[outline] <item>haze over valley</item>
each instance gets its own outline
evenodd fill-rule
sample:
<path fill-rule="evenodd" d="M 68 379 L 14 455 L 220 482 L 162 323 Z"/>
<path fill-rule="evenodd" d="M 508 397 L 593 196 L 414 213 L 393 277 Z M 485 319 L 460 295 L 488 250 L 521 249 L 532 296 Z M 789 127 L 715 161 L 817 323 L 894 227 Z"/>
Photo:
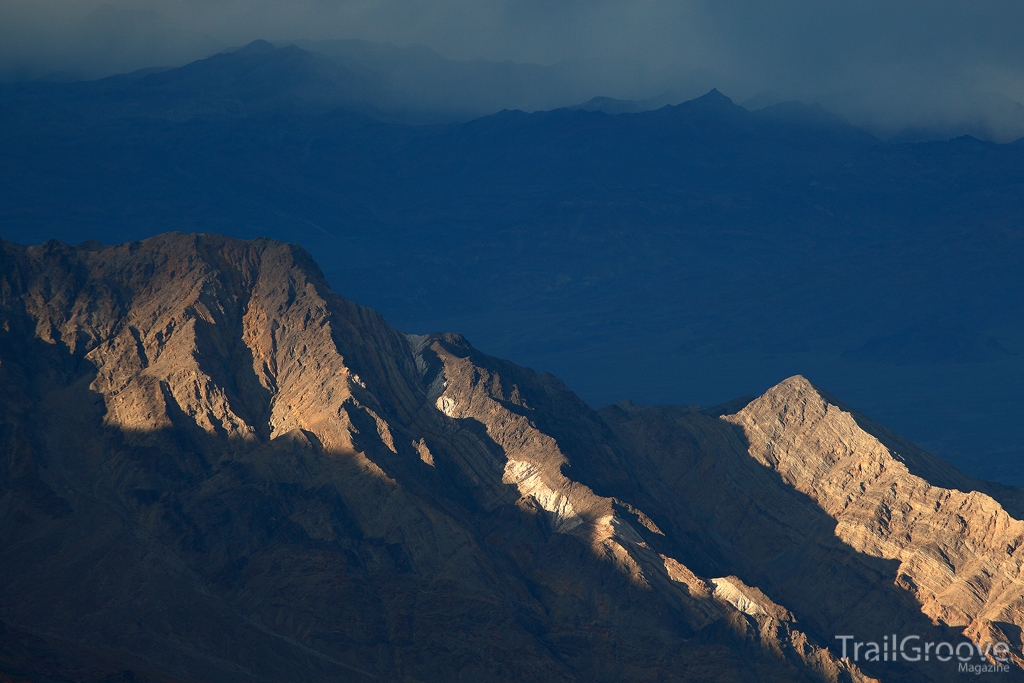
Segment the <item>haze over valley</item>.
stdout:
<path fill-rule="evenodd" d="M 417 79 L 405 82 L 425 102 L 437 100 L 431 89 L 465 100 L 478 88 L 490 93 L 476 101 L 503 100 L 508 108 L 531 110 L 568 106 L 597 96 L 677 104 L 717 87 L 738 101 L 762 106 L 790 100 L 817 102 L 886 138 L 907 129 L 950 137 L 964 133 L 1006 142 L 1024 136 L 1024 50 L 1019 39 L 1024 13 L 1019 3 L 992 1 L 973 3 L 914 0 L 899 3 L 843 0 L 829 4 L 800 0 L 765 5 L 740 1 L 705 3 L 694 0 L 644 0 L 544 3 L 527 0 L 430 0 L 411 5 L 393 0 L 44 0 L 13 1 L 0 4 L 0 81 L 95 78 L 152 67 L 175 67 L 261 39 L 351 57 L 384 76 L 396 62 L 410 66 Z M 493 71 L 515 74 L 513 79 L 469 78 L 460 90 L 447 89 L 447 76 L 435 67 L 442 60 L 455 72 Z"/>

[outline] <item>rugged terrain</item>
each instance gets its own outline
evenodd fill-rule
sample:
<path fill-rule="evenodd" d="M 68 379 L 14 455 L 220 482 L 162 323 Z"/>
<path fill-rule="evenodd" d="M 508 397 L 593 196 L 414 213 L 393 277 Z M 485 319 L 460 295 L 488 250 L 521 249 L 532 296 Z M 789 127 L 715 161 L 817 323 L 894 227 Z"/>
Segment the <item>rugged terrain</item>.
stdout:
<path fill-rule="evenodd" d="M 528 112 L 499 110 L 530 107 L 514 93 L 541 93 L 553 73 L 515 74 L 468 62 L 440 80 L 432 76 L 437 56 L 347 44 L 276 47 L 258 43 L 175 69 L 128 74 L 90 82 L 0 84 L 0 237 L 19 243 L 100 241 L 111 245 L 176 230 L 268 237 L 301 244 L 314 256 L 334 289 L 379 311 L 400 330 L 458 330 L 487 352 L 556 374 L 592 407 L 629 398 L 648 405 L 714 405 L 741 395 L 761 393 L 784 377 L 802 373 L 881 422 L 974 476 L 1024 487 L 1024 442 L 1017 426 L 1024 404 L 1024 284 L 1024 142 L 1001 144 L 965 137 L 910 144 L 884 142 L 816 105 L 787 102 L 749 111 L 707 85 L 701 98 L 633 114 L 603 106 Z M 458 108 L 461 97 L 514 97 L 467 109 L 486 117 L 410 126 L 388 94 L 400 80 L 430 94 L 439 105 Z M 613 93 L 590 90 L 565 104 Z"/>
<path fill-rule="evenodd" d="M 309 255 L 292 244 L 175 233 L 117 246 L 1 243 L 0 272 L 0 678 L 6 681 L 364 681 L 776 681 L 953 680 L 957 663 L 849 662 L 838 657 L 836 634 L 876 641 L 892 633 L 942 640 L 1011 643 L 1014 665 L 1006 680 L 1019 678 L 1024 596 L 1021 579 L 1024 497 L 1018 489 L 972 480 L 794 376 L 755 399 L 708 410 L 618 404 L 595 413 L 558 380 L 479 353 L 457 334 L 405 335 L 378 315 L 333 293 Z"/>

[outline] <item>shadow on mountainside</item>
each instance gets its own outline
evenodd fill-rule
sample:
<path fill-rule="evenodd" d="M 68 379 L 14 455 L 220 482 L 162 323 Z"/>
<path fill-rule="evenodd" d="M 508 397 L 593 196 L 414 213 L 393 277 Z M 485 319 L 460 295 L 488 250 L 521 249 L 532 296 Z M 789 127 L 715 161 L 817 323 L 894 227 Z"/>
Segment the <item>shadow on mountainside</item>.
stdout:
<path fill-rule="evenodd" d="M 482 355 L 464 343 L 447 350 L 472 359 L 475 366 L 497 373 L 503 386 L 514 386 L 524 401 L 504 407 L 527 416 L 544 433 L 553 436 L 569 461 L 561 473 L 618 502 L 618 514 L 635 521 L 635 529 L 652 549 L 678 560 L 704 577 L 736 575 L 796 612 L 800 626 L 839 656 L 842 649 L 835 636 L 849 633 L 866 642 L 896 633 L 921 635 L 922 640 L 961 642 L 961 629 L 935 626 L 902 582 L 898 563 L 857 552 L 836 537 L 836 521 L 802 493 L 785 484 L 777 473 L 762 466 L 748 455 L 749 443 L 739 427 L 694 409 L 666 408 L 625 410 L 614 406 L 595 415 L 557 379 Z M 956 664 L 932 662 L 925 664 L 863 664 L 867 672 L 910 680 L 943 680 L 958 675 Z"/>
<path fill-rule="evenodd" d="M 583 540 L 561 532 L 502 475 L 508 454 L 481 419 L 451 418 L 430 401 L 440 362 L 426 353 L 419 379 L 402 373 L 416 367 L 407 338 L 371 327 L 370 312 L 331 294 L 313 304 L 337 308 L 329 340 L 364 391 L 331 405 L 331 419 L 351 426 L 352 448 L 328 448 L 312 430 L 298 427 L 270 439 L 267 390 L 253 387 L 253 359 L 235 323 L 246 305 L 236 282 L 210 276 L 202 283 L 226 287 L 219 318 L 197 324 L 189 358 L 257 428 L 238 438 L 184 409 L 158 377 L 146 376 L 165 426 L 150 431 L 113 426 L 88 350 L 102 348 L 108 337 L 39 338 L 56 330 L 29 316 L 19 295 L 0 298 L 0 420 L 0 618 L 5 623 L 0 663 L 13 674 L 101 681 L 119 675 L 233 682 L 330 680 L 523 681 L 638 680 L 655 672 L 659 680 L 790 681 L 814 676 L 764 649 L 753 621 L 740 613 L 700 630 L 654 587 L 654 575 L 646 586 Z M 568 458 L 558 473 L 606 498 L 649 547 L 685 564 L 706 579 L 735 575 L 796 613 L 798 627 L 835 652 L 834 636 L 845 632 L 869 641 L 894 632 L 941 640 L 957 631 L 933 627 L 903 588 L 894 563 L 858 553 L 835 538 L 835 520 L 747 455 L 748 444 L 739 428 L 694 410 L 670 408 L 592 411 L 558 380 L 478 353 L 456 334 L 430 338 L 467 366 L 467 386 L 490 380 L 497 419 L 524 418 Z M 941 667 L 881 667 L 899 680 L 943 680 Z M 56 309 L 71 305 L 66 292 L 48 280 L 44 292 Z M 54 652 L 45 667 L 27 673 L 27 652 Z M 24 275 L 12 266 L 5 283 Z M 55 247 L 54 259 L 72 258 Z"/>
<path fill-rule="evenodd" d="M 899 563 L 862 554 L 840 541 L 835 535 L 836 521 L 819 508 L 809 497 L 784 483 L 779 475 L 748 456 L 746 436 L 738 426 L 682 408 L 651 408 L 631 416 L 615 406 L 601 410 L 602 416 L 619 436 L 633 444 L 650 473 L 643 488 L 633 491 L 633 503 L 649 512 L 660 528 L 670 528 L 675 519 L 692 519 L 718 541 L 727 564 L 708 569 L 721 575 L 732 573 L 796 613 L 800 625 L 839 656 L 843 653 L 837 635 L 850 634 L 860 641 L 881 641 L 887 634 L 920 635 L 923 640 L 960 642 L 962 629 L 937 627 L 921 611 L 921 605 L 900 584 Z M 895 680 L 946 680 L 957 676 L 956 664 L 898 664 L 857 662 L 867 674 Z M 682 556 L 683 563 L 698 559 Z"/>
<path fill-rule="evenodd" d="M 201 430 L 190 416 L 169 404 L 172 426 L 151 432 L 128 431 L 104 424 L 103 397 L 89 389 L 97 371 L 82 355 L 36 338 L 27 320 L 11 316 L 14 330 L 0 336 L 5 387 L 3 492 L 0 591 L 5 627 L 0 659 L 5 675 L 94 681 L 127 680 L 295 681 L 306 680 L 453 680 L 633 680 L 651 666 L 665 674 L 663 680 L 686 680 L 703 671 L 705 680 L 793 680 L 804 675 L 724 632 L 707 632 L 696 638 L 679 614 L 656 595 L 636 587 L 611 564 L 595 559 L 580 540 L 550 532 L 543 519 L 506 504 L 487 510 L 471 500 L 476 485 L 452 458 L 470 440 L 496 449 L 479 428 L 461 422 L 454 434 L 427 437 L 439 466 L 428 467 L 409 446 L 387 449 L 370 423 L 356 421 L 362 453 L 326 452 L 310 434 L 297 430 L 273 439 L 243 440 Z M 464 478 L 446 477 L 459 469 Z"/>

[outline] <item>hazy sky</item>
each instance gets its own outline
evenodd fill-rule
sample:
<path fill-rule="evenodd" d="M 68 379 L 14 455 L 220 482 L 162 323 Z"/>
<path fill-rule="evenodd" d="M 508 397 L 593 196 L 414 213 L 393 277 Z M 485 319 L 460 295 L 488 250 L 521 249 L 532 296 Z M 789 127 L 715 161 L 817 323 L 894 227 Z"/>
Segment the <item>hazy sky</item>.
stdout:
<path fill-rule="evenodd" d="M 1024 102 L 1024 3 L 1020 0 L 835 0 L 780 0 L 775 2 L 678 0 L 563 0 L 251 0 L 0 0 L 0 73 L 7 79 L 60 71 L 100 75 L 153 65 L 182 63 L 259 37 L 271 40 L 345 38 L 424 44 L 451 58 L 507 59 L 548 64 L 568 59 L 615 60 L 665 78 L 699 69 L 712 74 L 718 88 L 740 101 L 763 91 L 829 104 L 855 118 L 970 118 L 974 109 L 1003 110 L 1006 118 L 1024 114 L 996 95 Z"/>

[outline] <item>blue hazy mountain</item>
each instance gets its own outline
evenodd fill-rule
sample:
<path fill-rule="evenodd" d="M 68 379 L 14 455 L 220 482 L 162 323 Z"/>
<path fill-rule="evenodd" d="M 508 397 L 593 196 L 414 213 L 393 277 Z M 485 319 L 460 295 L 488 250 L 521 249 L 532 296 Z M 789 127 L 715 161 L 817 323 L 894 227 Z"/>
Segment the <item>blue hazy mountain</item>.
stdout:
<path fill-rule="evenodd" d="M 676 106 L 629 113 L 631 106 L 598 100 L 586 106 L 528 113 L 506 110 L 459 123 L 460 112 L 415 111 L 378 72 L 332 54 L 259 43 L 183 67 L 82 83 L 28 83 L 0 88 L 0 217 L 5 238 L 21 243 L 98 241 L 112 244 L 171 230 L 273 238 L 300 243 L 313 253 L 338 292 L 380 310 L 391 323 L 408 332 L 459 330 L 485 351 L 558 375 L 593 406 L 628 398 L 647 404 L 711 404 L 757 392 L 796 372 L 828 386 L 874 417 L 977 475 L 1020 484 L 1024 448 L 1017 424 L 1024 405 L 1024 293 L 1019 272 L 1024 259 L 1024 146 L 963 138 L 919 143 L 885 143 L 819 107 L 789 101 L 750 112 L 716 90 Z M 410 121 L 457 121 L 414 126 Z"/>

